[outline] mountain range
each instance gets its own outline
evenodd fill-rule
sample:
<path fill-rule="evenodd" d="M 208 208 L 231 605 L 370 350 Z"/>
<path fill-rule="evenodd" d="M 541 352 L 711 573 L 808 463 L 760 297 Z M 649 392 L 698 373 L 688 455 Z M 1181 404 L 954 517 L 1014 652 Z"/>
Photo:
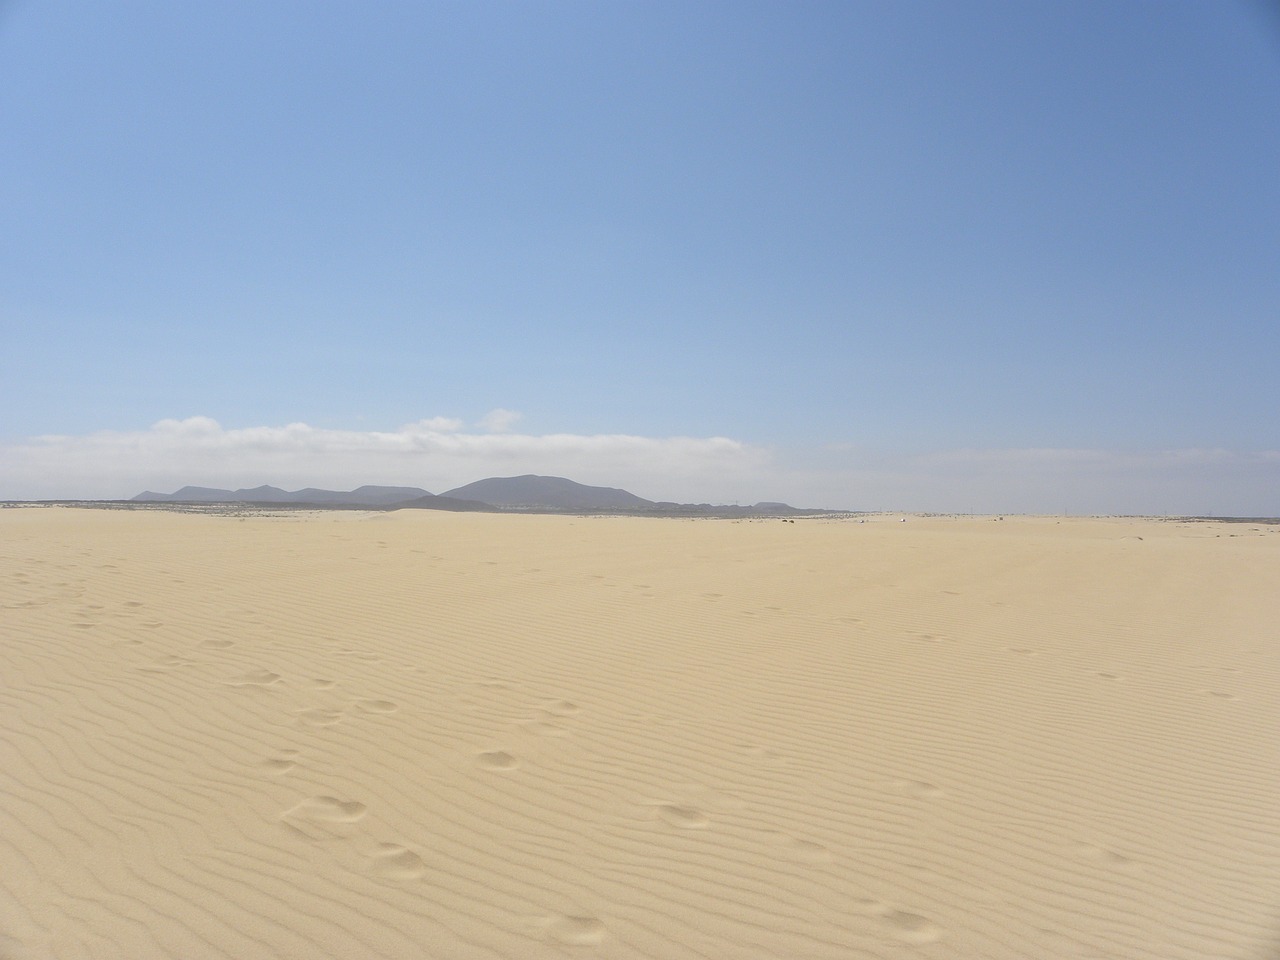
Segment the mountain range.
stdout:
<path fill-rule="evenodd" d="M 346 492 L 312 488 L 290 491 L 269 485 L 231 490 L 188 485 L 170 494 L 143 491 L 129 501 L 143 503 L 237 503 L 259 505 L 290 505 L 387 509 L 433 509 L 455 511 L 484 511 L 560 513 L 600 512 L 651 515 L 687 515 L 718 516 L 756 515 L 773 516 L 826 511 L 801 510 L 777 502 L 763 502 L 748 507 L 649 501 L 622 489 L 581 484 L 565 478 L 527 475 L 517 477 L 487 478 L 435 495 L 421 488 L 367 485 Z"/>

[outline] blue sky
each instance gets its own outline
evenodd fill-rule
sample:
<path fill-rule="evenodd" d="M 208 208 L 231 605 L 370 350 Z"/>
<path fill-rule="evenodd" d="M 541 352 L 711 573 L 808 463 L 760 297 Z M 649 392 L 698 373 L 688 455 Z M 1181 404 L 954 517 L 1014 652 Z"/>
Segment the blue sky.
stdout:
<path fill-rule="evenodd" d="M 102 3 L 15 0 L 0 7 L 0 332 L 0 498 L 111 497 L 184 485 L 409 483 L 437 491 L 485 476 L 541 471 L 628 488 L 646 497 L 938 511 L 1280 514 L 1280 13 L 1264 2 L 687 3 Z"/>

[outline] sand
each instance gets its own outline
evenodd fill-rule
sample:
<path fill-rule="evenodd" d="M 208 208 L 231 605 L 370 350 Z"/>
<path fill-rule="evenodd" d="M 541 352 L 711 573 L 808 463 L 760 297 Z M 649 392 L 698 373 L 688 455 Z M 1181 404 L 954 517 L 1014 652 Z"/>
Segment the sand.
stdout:
<path fill-rule="evenodd" d="M 242 517 L 74 508 L 0 509 L 0 957 L 9 958 L 1057 958 L 1275 958 L 1280 937 L 1280 527 L 1251 524 L 1033 518 L 729 521 L 345 512 Z"/>

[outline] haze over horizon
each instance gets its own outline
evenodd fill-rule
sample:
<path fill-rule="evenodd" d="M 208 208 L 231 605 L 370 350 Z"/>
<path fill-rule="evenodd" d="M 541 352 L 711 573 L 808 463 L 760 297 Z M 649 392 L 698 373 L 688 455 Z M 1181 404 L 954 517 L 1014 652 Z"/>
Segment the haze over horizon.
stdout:
<path fill-rule="evenodd" d="M 490 476 L 553 474 L 658 500 L 948 512 L 1280 515 L 1280 178 L 1280 19 L 1265 3 L 978 4 L 384 4 L 370 9 L 333 4 L 118 5 L 65 1 L 0 7 L 0 197 L 7 223 L 0 260 L 0 499 L 127 498 L 147 489 L 399 485 L 442 491 Z"/>

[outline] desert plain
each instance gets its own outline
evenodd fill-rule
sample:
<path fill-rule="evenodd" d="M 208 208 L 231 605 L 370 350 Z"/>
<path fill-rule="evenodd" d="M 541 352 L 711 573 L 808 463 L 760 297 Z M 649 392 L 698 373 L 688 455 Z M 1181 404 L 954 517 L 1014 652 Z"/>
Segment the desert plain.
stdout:
<path fill-rule="evenodd" d="M 1275 959 L 1280 949 L 1280 525 L 1127 519 L 888 517 L 739 521 L 354 511 L 182 513 L 164 510 L 12 507 L 0 515 L 0 958 L 519 958 L 888 958 Z"/>

